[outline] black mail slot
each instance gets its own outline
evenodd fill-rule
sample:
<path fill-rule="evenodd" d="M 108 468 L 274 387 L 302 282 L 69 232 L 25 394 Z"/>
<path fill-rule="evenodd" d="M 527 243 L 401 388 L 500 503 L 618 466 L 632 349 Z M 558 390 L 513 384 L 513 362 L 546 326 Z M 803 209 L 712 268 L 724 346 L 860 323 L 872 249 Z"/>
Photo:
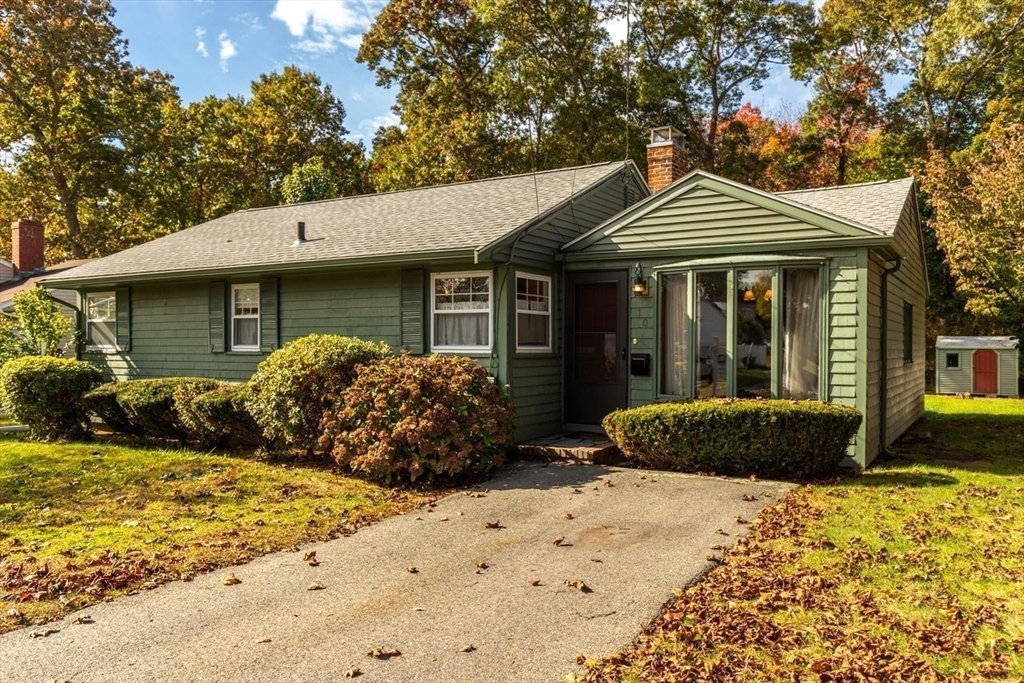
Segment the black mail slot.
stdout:
<path fill-rule="evenodd" d="M 646 353 L 638 354 L 631 354 L 630 362 L 631 375 L 647 377 L 651 376 L 651 355 Z"/>

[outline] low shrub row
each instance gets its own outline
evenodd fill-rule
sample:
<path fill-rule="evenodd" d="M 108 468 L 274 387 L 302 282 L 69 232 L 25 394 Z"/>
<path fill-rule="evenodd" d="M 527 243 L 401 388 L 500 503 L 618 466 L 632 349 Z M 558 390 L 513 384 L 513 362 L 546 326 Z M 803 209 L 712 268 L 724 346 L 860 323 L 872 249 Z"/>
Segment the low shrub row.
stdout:
<path fill-rule="evenodd" d="M 513 404 L 481 367 L 466 357 L 392 355 L 388 345 L 329 335 L 312 335 L 287 344 L 263 361 L 248 384 L 233 385 L 206 378 L 182 377 L 100 383 L 100 372 L 88 363 L 54 358 L 31 358 L 5 364 L 0 379 L 15 418 L 29 425 L 35 439 L 82 439 L 90 435 L 90 415 L 98 417 L 112 431 L 129 436 L 165 439 L 212 448 L 242 445 L 329 456 L 345 468 L 384 480 L 414 480 L 485 471 L 500 464 L 511 435 Z"/>
<path fill-rule="evenodd" d="M 626 457 L 652 468 L 731 475 L 754 475 L 808 479 L 824 477 L 835 473 L 863 419 L 859 411 L 845 406 L 812 401 L 715 399 L 659 403 L 614 412 L 605 417 L 603 425 L 609 436 Z"/>

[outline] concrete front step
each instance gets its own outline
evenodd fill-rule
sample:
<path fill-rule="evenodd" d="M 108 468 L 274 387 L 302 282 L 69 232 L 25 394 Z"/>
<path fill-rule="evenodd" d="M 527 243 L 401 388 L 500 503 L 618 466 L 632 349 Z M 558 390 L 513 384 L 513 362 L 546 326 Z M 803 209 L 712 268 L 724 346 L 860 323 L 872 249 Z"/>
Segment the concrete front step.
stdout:
<path fill-rule="evenodd" d="M 623 458 L 617 447 L 602 434 L 586 433 L 575 433 L 571 434 L 560 434 L 513 445 L 511 450 L 513 456 L 525 459 L 557 460 L 603 464 L 614 464 L 622 462 Z"/>

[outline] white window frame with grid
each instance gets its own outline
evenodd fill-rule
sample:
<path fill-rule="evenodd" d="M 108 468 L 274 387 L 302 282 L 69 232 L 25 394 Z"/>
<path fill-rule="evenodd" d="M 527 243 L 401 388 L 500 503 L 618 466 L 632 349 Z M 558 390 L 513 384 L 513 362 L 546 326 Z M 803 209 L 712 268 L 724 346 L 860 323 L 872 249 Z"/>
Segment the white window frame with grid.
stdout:
<path fill-rule="evenodd" d="M 117 330 L 116 291 L 104 291 L 102 292 L 90 292 L 85 294 L 86 330 L 87 350 L 111 350 L 116 348 Z M 92 328 L 94 324 L 110 324 L 111 336 L 111 344 L 97 344 L 92 342 Z M 93 305 L 91 301 L 95 299 L 103 299 L 107 299 L 108 307 L 106 314 L 111 317 L 94 317 L 92 313 Z"/>
<path fill-rule="evenodd" d="M 231 286 L 230 309 L 230 319 L 231 351 L 252 352 L 260 350 L 261 326 L 260 320 L 261 312 L 260 287 L 258 283 L 236 284 Z M 236 339 L 236 320 L 256 320 L 256 343 L 252 345 L 239 344 Z M 236 305 L 236 292 L 252 289 L 256 294 L 256 312 L 239 314 Z"/>
<path fill-rule="evenodd" d="M 491 271 L 474 271 L 472 272 L 440 272 L 431 274 L 430 300 L 431 304 L 431 350 L 439 352 L 468 353 L 484 353 L 492 351 L 493 341 L 493 287 L 494 281 Z M 470 314 L 479 314 L 484 312 L 484 308 L 447 309 L 438 307 L 437 281 L 456 278 L 486 278 L 488 283 L 487 290 L 487 342 L 483 345 L 436 345 L 437 324 L 438 316 Z M 470 296 L 472 304 L 472 282 L 470 288 Z M 447 295 L 454 297 L 454 291 Z"/>
<path fill-rule="evenodd" d="M 522 353 L 550 353 L 553 347 L 552 338 L 553 334 L 552 327 L 552 307 L 553 293 L 552 278 L 548 276 L 529 273 L 516 273 L 515 313 L 516 317 L 516 351 Z M 547 320 L 547 342 L 546 346 L 521 345 L 519 334 L 519 315 L 544 316 Z M 527 294 L 526 300 L 521 302 L 519 296 L 519 280 L 525 280 L 545 283 L 547 288 L 546 296 Z M 546 304 L 546 309 L 521 308 L 520 303 L 526 303 L 528 307 L 532 304 Z"/>

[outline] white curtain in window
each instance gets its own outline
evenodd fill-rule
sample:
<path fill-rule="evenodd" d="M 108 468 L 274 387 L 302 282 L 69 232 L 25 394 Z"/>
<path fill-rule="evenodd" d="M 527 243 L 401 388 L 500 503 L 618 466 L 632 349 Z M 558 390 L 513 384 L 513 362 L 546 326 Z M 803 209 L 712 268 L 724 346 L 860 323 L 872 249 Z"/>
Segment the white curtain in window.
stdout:
<path fill-rule="evenodd" d="M 675 274 L 662 276 L 662 339 L 661 394 L 673 396 L 688 396 L 688 377 L 687 368 L 689 359 L 687 314 L 687 274 Z"/>
<path fill-rule="evenodd" d="M 782 380 L 783 384 L 783 397 L 791 399 L 818 399 L 819 369 L 820 323 L 819 271 L 815 268 L 793 268 L 784 270 L 784 322 L 783 331 L 784 363 Z"/>
<path fill-rule="evenodd" d="M 435 314 L 434 319 L 434 346 L 441 347 L 471 347 L 476 346 L 485 347 L 489 345 L 488 328 L 488 312 L 477 313 Z"/>

